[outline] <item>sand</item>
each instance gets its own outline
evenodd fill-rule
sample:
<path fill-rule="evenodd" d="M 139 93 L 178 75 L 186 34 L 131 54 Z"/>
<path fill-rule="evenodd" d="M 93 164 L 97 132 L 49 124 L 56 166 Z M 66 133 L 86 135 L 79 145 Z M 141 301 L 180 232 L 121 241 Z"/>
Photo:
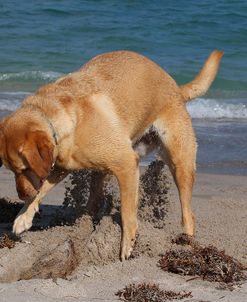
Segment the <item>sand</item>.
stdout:
<path fill-rule="evenodd" d="M 188 301 L 237 301 L 242 302 L 247 300 L 247 283 L 233 291 L 217 289 L 218 283 L 211 283 L 197 279 L 188 281 L 189 277 L 184 277 L 164 272 L 157 266 L 159 255 L 171 247 L 171 238 L 182 231 L 180 223 L 180 207 L 175 186 L 172 182 L 168 200 L 164 200 L 165 206 L 164 225 L 159 225 L 156 220 L 148 216 L 147 206 L 140 210 L 140 225 L 138 242 L 134 254 L 134 258 L 122 263 L 118 260 L 120 240 L 120 233 L 119 218 L 116 212 L 105 216 L 101 220 L 95 227 L 92 223 L 91 218 L 85 215 L 72 226 L 58 227 L 47 230 L 41 230 L 63 202 L 64 196 L 64 183 L 58 186 L 45 198 L 42 208 L 42 219 L 36 219 L 36 228 L 22 236 L 22 242 L 17 244 L 13 250 L 4 249 L 0 250 L 0 277 L 3 281 L 0 285 L 0 301 L 119 301 L 114 294 L 128 284 L 134 282 L 156 282 L 164 289 L 192 291 L 193 298 L 184 299 Z M 247 206 L 246 202 L 247 184 L 247 177 L 238 176 L 202 174 L 198 173 L 196 181 L 193 198 L 193 206 L 196 217 L 197 225 L 196 239 L 203 244 L 212 244 L 228 253 L 247 265 Z M 72 274 L 65 279 L 58 278 L 54 275 L 47 279 L 36 279 L 16 281 L 9 283 L 10 281 L 28 278 L 41 270 L 43 264 L 50 256 L 42 255 L 43 250 L 50 250 L 52 255 L 63 255 L 65 249 L 67 257 L 61 257 L 61 267 L 71 266 L 70 257 L 74 255 L 79 258 L 79 262 Z M 0 169 L 0 197 L 8 196 L 12 200 L 17 200 L 14 184 L 13 177 L 6 169 Z M 10 229 L 11 225 L 7 223 L 0 225 L 0 230 L 3 232 Z M 75 243 L 74 250 L 71 250 L 70 237 Z M 35 259 L 40 254 L 44 257 L 38 263 Z M 50 273 L 46 271 L 42 277 L 47 277 Z"/>

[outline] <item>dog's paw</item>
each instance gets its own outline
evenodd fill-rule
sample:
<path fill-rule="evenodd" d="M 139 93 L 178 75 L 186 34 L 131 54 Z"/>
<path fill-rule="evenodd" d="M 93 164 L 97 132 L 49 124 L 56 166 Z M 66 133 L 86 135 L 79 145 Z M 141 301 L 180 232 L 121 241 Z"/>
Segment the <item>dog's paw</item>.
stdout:
<path fill-rule="evenodd" d="M 131 253 L 133 249 L 134 248 L 130 246 L 126 244 L 127 245 L 123 245 L 123 247 L 121 249 L 121 261 L 124 261 L 128 259 L 131 255 Z"/>
<path fill-rule="evenodd" d="M 25 213 L 18 215 L 14 222 L 13 229 L 13 233 L 17 235 L 19 235 L 25 231 L 29 230 L 31 228 L 32 224 L 33 216 L 31 215 L 27 215 L 29 214 L 25 212 Z"/>
<path fill-rule="evenodd" d="M 125 240 L 127 239 L 123 240 L 121 247 L 121 261 L 125 261 L 126 260 L 130 258 L 128 257 L 130 257 L 133 250 L 133 247 L 135 243 L 135 239 L 131 240 Z"/>

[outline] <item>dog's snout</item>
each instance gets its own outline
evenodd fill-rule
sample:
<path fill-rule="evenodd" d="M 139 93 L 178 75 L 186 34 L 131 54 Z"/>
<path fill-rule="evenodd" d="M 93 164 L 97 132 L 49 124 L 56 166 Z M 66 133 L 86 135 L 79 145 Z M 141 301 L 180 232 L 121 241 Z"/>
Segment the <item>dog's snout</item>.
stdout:
<path fill-rule="evenodd" d="M 37 194 L 30 194 L 26 192 L 23 192 L 19 190 L 17 190 L 19 199 L 24 200 L 22 201 L 27 201 L 35 198 Z"/>
<path fill-rule="evenodd" d="M 21 188 L 17 187 L 17 191 L 19 199 L 24 200 L 22 201 L 27 201 L 33 199 L 37 196 L 38 192 L 39 191 L 33 190 L 29 190 L 26 188 Z"/>
<path fill-rule="evenodd" d="M 37 196 L 38 192 L 39 191 L 35 188 L 34 187 L 27 177 L 22 174 L 18 174 L 20 175 L 16 175 L 16 187 L 18 195 L 20 199 L 26 201 L 32 199 L 33 199 Z"/>

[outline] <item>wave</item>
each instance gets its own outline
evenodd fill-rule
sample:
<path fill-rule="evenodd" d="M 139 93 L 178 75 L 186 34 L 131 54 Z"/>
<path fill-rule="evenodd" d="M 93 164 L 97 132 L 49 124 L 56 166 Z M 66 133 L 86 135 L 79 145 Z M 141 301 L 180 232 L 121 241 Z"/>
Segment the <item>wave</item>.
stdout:
<path fill-rule="evenodd" d="M 214 119 L 222 118 L 231 119 L 247 119 L 247 100 L 239 99 L 241 100 L 225 100 L 205 99 L 199 98 L 194 101 L 188 104 L 187 108 L 190 114 L 193 118 Z"/>
<path fill-rule="evenodd" d="M 28 92 L 18 91 L 16 92 L 0 92 L 0 111 L 9 112 L 15 111 L 21 104 L 24 98 L 31 94 Z"/>
<path fill-rule="evenodd" d="M 199 98 L 194 101 L 188 103 L 187 108 L 192 118 L 207 119 L 218 119 L 222 118 L 229 119 L 247 119 L 247 99 L 222 99 L 224 100 L 208 99 Z M 0 92 L 0 111 L 13 111 L 17 109 L 20 105 L 24 98 L 31 94 L 30 92 L 18 91 L 16 92 Z"/>
<path fill-rule="evenodd" d="M 16 101 L 12 102 L 14 101 L 6 100 L 7 101 L 3 100 L 5 101 L 4 103 L 0 103 L 0 111 L 9 112 L 15 111 L 20 105 L 20 102 Z"/>
<path fill-rule="evenodd" d="M 54 80 L 63 75 L 63 74 L 58 72 L 52 71 L 45 71 L 47 72 L 41 71 L 22 71 L 24 72 L 10 73 L 0 73 L 0 81 L 17 80 L 34 80 L 49 81 Z"/>

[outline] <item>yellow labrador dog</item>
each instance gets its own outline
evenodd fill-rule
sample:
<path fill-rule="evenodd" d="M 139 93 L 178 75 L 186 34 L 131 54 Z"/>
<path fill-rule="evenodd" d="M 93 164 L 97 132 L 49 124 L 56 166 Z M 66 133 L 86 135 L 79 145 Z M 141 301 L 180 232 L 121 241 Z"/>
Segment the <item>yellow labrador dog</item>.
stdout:
<path fill-rule="evenodd" d="M 71 171 L 86 168 L 102 170 L 112 173 L 117 177 L 121 193 L 122 238 L 121 245 L 121 260 L 126 259 L 130 256 L 136 236 L 139 174 L 138 167 L 139 157 L 144 155 L 154 147 L 145 145 L 146 140 L 142 138 L 150 127 L 157 132 L 163 152 L 162 156 L 166 158 L 178 188 L 182 212 L 182 221 L 186 234 L 194 235 L 194 219 L 191 207 L 192 188 L 194 179 L 196 152 L 197 147 L 190 117 L 186 109 L 186 102 L 205 93 L 216 76 L 223 52 L 217 50 L 212 52 L 201 71 L 193 81 L 185 85 L 180 86 L 159 66 L 142 55 L 128 51 L 118 51 L 97 56 L 84 65 L 81 69 L 39 89 L 34 95 L 27 97 L 19 109 L 1 121 L 0 126 L 0 161 L 15 174 L 16 186 L 19 197 L 25 201 L 25 205 L 15 220 L 13 228 L 14 233 L 19 234 L 31 227 L 33 218 L 41 200 L 48 191 Z"/>

